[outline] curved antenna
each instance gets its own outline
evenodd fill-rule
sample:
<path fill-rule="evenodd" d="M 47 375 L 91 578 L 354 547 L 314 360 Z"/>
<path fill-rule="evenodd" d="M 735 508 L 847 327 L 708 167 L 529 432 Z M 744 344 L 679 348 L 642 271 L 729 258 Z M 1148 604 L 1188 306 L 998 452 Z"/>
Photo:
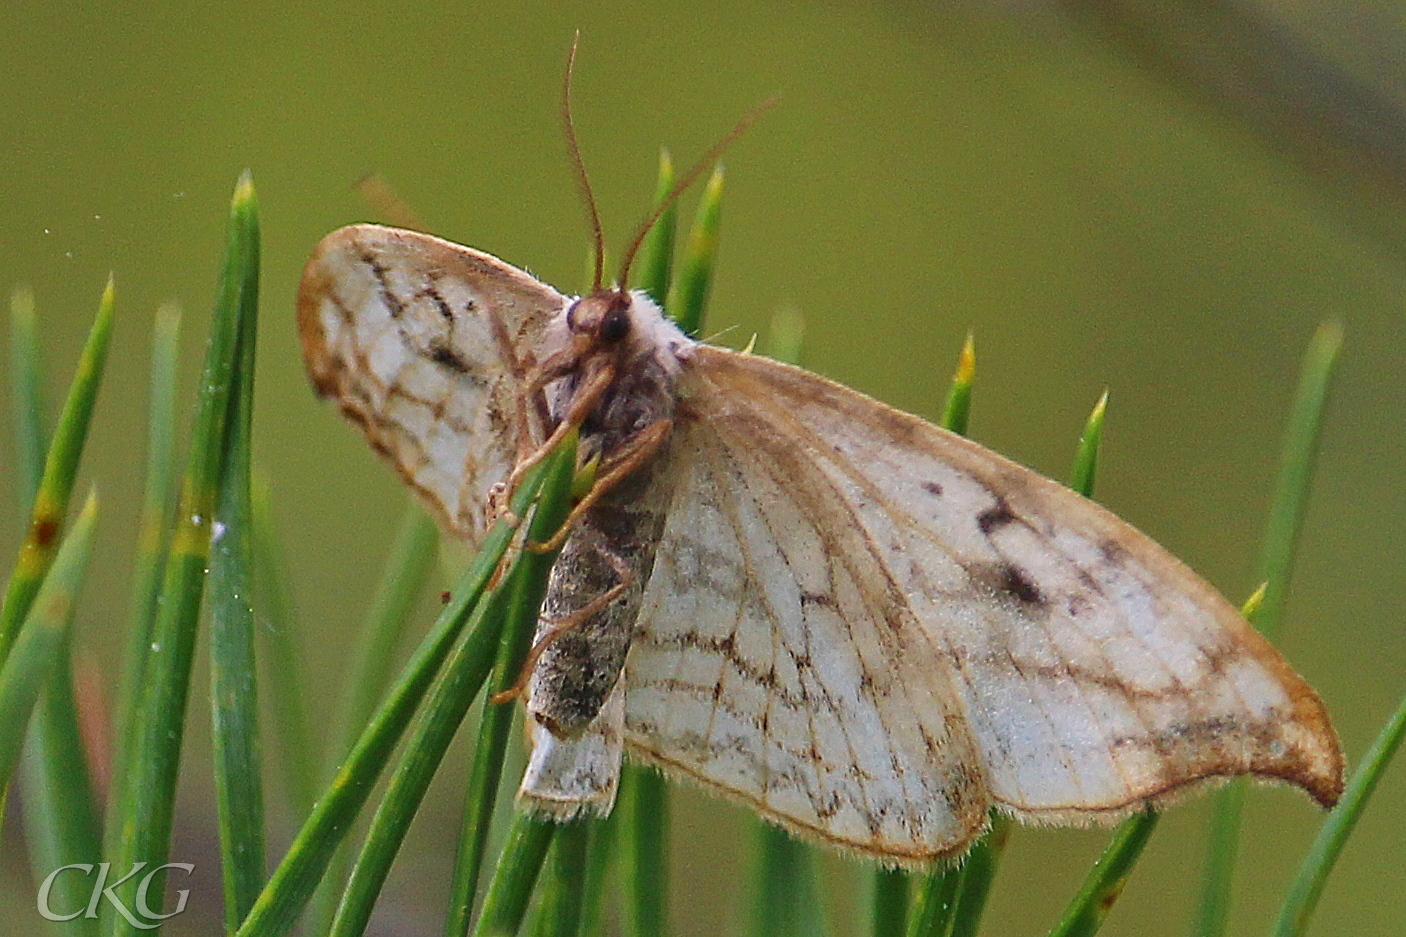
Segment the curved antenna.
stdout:
<path fill-rule="evenodd" d="M 730 132 L 713 145 L 689 170 L 667 195 L 643 221 L 624 256 L 618 282 L 620 289 L 624 289 L 627 283 L 629 269 L 637 252 L 648 233 L 671 204 L 696 181 L 700 174 L 710 165 L 740 136 L 764 114 L 778 103 L 780 96 L 774 96 L 764 101 L 741 119 Z"/>
<path fill-rule="evenodd" d="M 577 139 L 571 109 L 571 88 L 574 64 L 580 33 L 577 29 L 570 48 L 563 85 L 562 104 L 566 136 L 577 183 L 586 205 L 593 238 L 594 258 L 594 269 L 592 293 L 598 292 L 602 287 L 604 255 L 603 232 L 599 214 Z"/>

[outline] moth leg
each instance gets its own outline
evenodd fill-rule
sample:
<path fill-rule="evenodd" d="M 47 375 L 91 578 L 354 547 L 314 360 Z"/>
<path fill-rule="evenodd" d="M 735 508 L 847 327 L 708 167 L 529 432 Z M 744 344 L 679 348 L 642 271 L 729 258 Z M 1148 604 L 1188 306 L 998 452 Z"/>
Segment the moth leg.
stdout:
<path fill-rule="evenodd" d="M 627 445 L 607 462 L 591 488 L 575 506 L 556 533 L 546 542 L 527 541 L 526 548 L 539 553 L 551 552 L 559 547 L 586 511 L 620 482 L 653 457 L 668 438 L 674 421 L 666 418 L 651 423 L 632 437 Z"/>
<path fill-rule="evenodd" d="M 537 662 L 548 647 L 563 635 L 584 623 L 622 595 L 635 582 L 635 572 L 617 553 L 598 543 L 592 545 L 611 566 L 620 579 L 616 584 L 577 610 L 563 617 L 544 621 L 548 627 L 536 640 L 526 656 L 518 678 L 511 687 L 489 698 L 489 702 L 496 704 L 508 702 L 523 695 Z"/>
<path fill-rule="evenodd" d="M 580 426 L 590 414 L 602 395 L 610 386 L 615 378 L 616 370 L 613 363 L 606 363 L 589 375 L 576 391 L 566 413 L 557 427 L 532 453 L 518 461 L 509 477 L 499 490 L 495 485 L 495 507 L 505 507 L 507 500 L 528 471 L 541 462 L 571 430 Z M 553 372 L 545 369 L 552 359 L 543 363 L 543 384 L 559 375 L 547 376 Z"/>

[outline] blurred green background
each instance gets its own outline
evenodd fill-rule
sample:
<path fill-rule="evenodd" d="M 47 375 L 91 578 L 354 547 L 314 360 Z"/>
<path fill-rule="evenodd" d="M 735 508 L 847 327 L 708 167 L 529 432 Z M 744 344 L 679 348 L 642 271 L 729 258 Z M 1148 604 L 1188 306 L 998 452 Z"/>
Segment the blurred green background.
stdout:
<path fill-rule="evenodd" d="M 1406 27 L 1395 5 L 1260 4 L 831 2 L 434 4 L 6 3 L 0 53 L 0 288 L 34 287 L 54 400 L 61 394 L 109 269 L 117 274 L 119 324 L 85 468 L 105 498 L 98 551 L 80 614 L 82 679 L 111 691 L 139 498 L 148 346 L 154 308 L 173 297 L 186 307 L 187 387 L 191 383 L 217 270 L 226 204 L 238 171 L 252 167 L 263 207 L 265 256 L 256 458 L 274 486 L 318 713 L 334 713 L 349 646 L 405 498 L 398 482 L 305 383 L 293 323 L 294 285 L 308 250 L 331 228 L 370 216 L 351 186 L 370 171 L 386 176 L 436 233 L 495 253 L 566 289 L 578 289 L 589 246 L 565 153 L 557 100 L 572 30 L 582 30 L 575 89 L 577 126 L 615 252 L 646 207 L 661 143 L 686 165 L 743 113 L 774 92 L 783 102 L 728 153 L 722 244 L 709 328 L 739 346 L 784 307 L 806 316 L 806 365 L 906 409 L 935 416 L 963 336 L 974 330 L 979 358 L 973 436 L 1057 478 L 1065 475 L 1085 413 L 1105 386 L 1112 392 L 1099 496 L 1240 601 L 1246 595 L 1299 354 L 1320 319 L 1340 318 L 1348 333 L 1281 647 L 1326 699 L 1353 762 L 1406 688 L 1402 569 L 1406 554 L 1405 226 L 1401 223 L 1406 176 Z M 1395 766 L 1327 889 L 1315 933 L 1396 934 L 1406 913 L 1406 770 Z M 674 821 L 674 923 L 678 934 L 713 934 L 741 919 L 746 841 L 736 808 L 683 791 Z M 988 913 L 990 934 L 1040 934 L 1051 924 L 1107 837 L 1095 831 L 1017 832 Z M 1198 798 L 1166 818 L 1105 932 L 1184 935 L 1199 882 L 1206 802 Z M 1263 933 L 1321 815 L 1297 792 L 1266 788 L 1252 793 L 1233 928 Z M 375 934 L 436 933 L 457 821 L 458 771 L 441 781 L 396 869 Z M 204 676 L 196 676 L 175 858 L 200 864 L 190 910 L 169 933 L 218 932 Z M 36 934 L 32 888 L 17 841 L 6 837 L 0 934 Z M 11 483 L 0 484 L 0 546 L 11 550 L 21 535 Z M 857 901 L 835 889 L 835 932 L 848 933 Z M 295 822 L 274 795 L 279 849 Z M 13 471 L 13 439 L 0 432 L 0 476 Z M 838 858 L 826 866 L 839 881 L 861 878 Z"/>

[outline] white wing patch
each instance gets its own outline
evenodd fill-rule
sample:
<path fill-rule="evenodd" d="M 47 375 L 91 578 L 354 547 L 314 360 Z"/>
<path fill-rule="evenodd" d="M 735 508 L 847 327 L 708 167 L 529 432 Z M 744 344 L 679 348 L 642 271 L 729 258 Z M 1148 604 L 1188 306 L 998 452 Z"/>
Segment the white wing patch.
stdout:
<path fill-rule="evenodd" d="M 839 504 L 827 503 L 824 482 L 803 464 L 790 466 L 802 475 L 780 476 L 767 456 L 698 424 L 688 427 L 675 443 L 682 472 L 626 668 L 626 739 L 632 750 L 703 782 L 804 833 L 879 854 L 916 859 L 954 849 L 974 836 L 986 819 L 980 766 L 957 695 L 943 671 L 930 665 L 936 650 L 867 553 L 853 526 L 831 524 Z"/>
<path fill-rule="evenodd" d="M 567 301 L 552 288 L 490 256 L 425 234 L 360 224 L 335 231 L 322 240 L 305 269 L 299 293 L 299 324 L 308 370 L 319 392 L 337 399 L 346 415 L 362 426 L 372 446 L 389 459 L 450 530 L 473 544 L 485 530 L 486 491 L 509 472 L 516 454 L 515 410 L 521 375 L 531 362 L 550 352 L 556 334 L 550 326 Z"/>
<path fill-rule="evenodd" d="M 692 353 L 681 458 L 691 460 L 674 501 L 627 669 L 627 742 L 642 755 L 751 804 L 793 829 L 897 859 L 956 853 L 973 836 L 988 803 L 1044 821 L 1110 820 L 1208 777 L 1249 773 L 1291 781 L 1330 804 L 1341 790 L 1341 755 L 1320 701 L 1286 663 L 1218 594 L 1160 547 L 1097 505 L 983 448 L 803 371 L 717 349 L 699 348 Z"/>

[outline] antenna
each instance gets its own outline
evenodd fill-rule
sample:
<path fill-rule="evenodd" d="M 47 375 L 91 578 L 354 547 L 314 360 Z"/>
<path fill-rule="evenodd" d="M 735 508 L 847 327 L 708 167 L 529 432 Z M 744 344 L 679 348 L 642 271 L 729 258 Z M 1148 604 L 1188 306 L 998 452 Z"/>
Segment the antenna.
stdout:
<path fill-rule="evenodd" d="M 630 266 L 645 237 L 664 212 L 699 176 L 709 165 L 713 164 L 722 153 L 757 120 L 778 103 L 780 96 L 774 96 L 764 101 L 741 119 L 730 132 L 713 145 L 688 171 L 642 223 L 624 256 L 619 281 L 621 290 L 626 286 Z M 597 269 L 601 265 L 598 252 Z M 599 274 L 596 282 L 599 289 Z M 597 224 L 597 235 L 599 238 L 599 228 Z"/>
<path fill-rule="evenodd" d="M 593 240 L 594 252 L 594 269 L 592 293 L 598 292 L 602 286 L 604 257 L 603 232 L 598 210 L 581 154 L 572 116 L 570 96 L 575 56 L 581 32 L 577 29 L 570 48 L 563 85 L 562 104 L 565 128 L 569 150 L 578 185 L 587 207 Z"/>

